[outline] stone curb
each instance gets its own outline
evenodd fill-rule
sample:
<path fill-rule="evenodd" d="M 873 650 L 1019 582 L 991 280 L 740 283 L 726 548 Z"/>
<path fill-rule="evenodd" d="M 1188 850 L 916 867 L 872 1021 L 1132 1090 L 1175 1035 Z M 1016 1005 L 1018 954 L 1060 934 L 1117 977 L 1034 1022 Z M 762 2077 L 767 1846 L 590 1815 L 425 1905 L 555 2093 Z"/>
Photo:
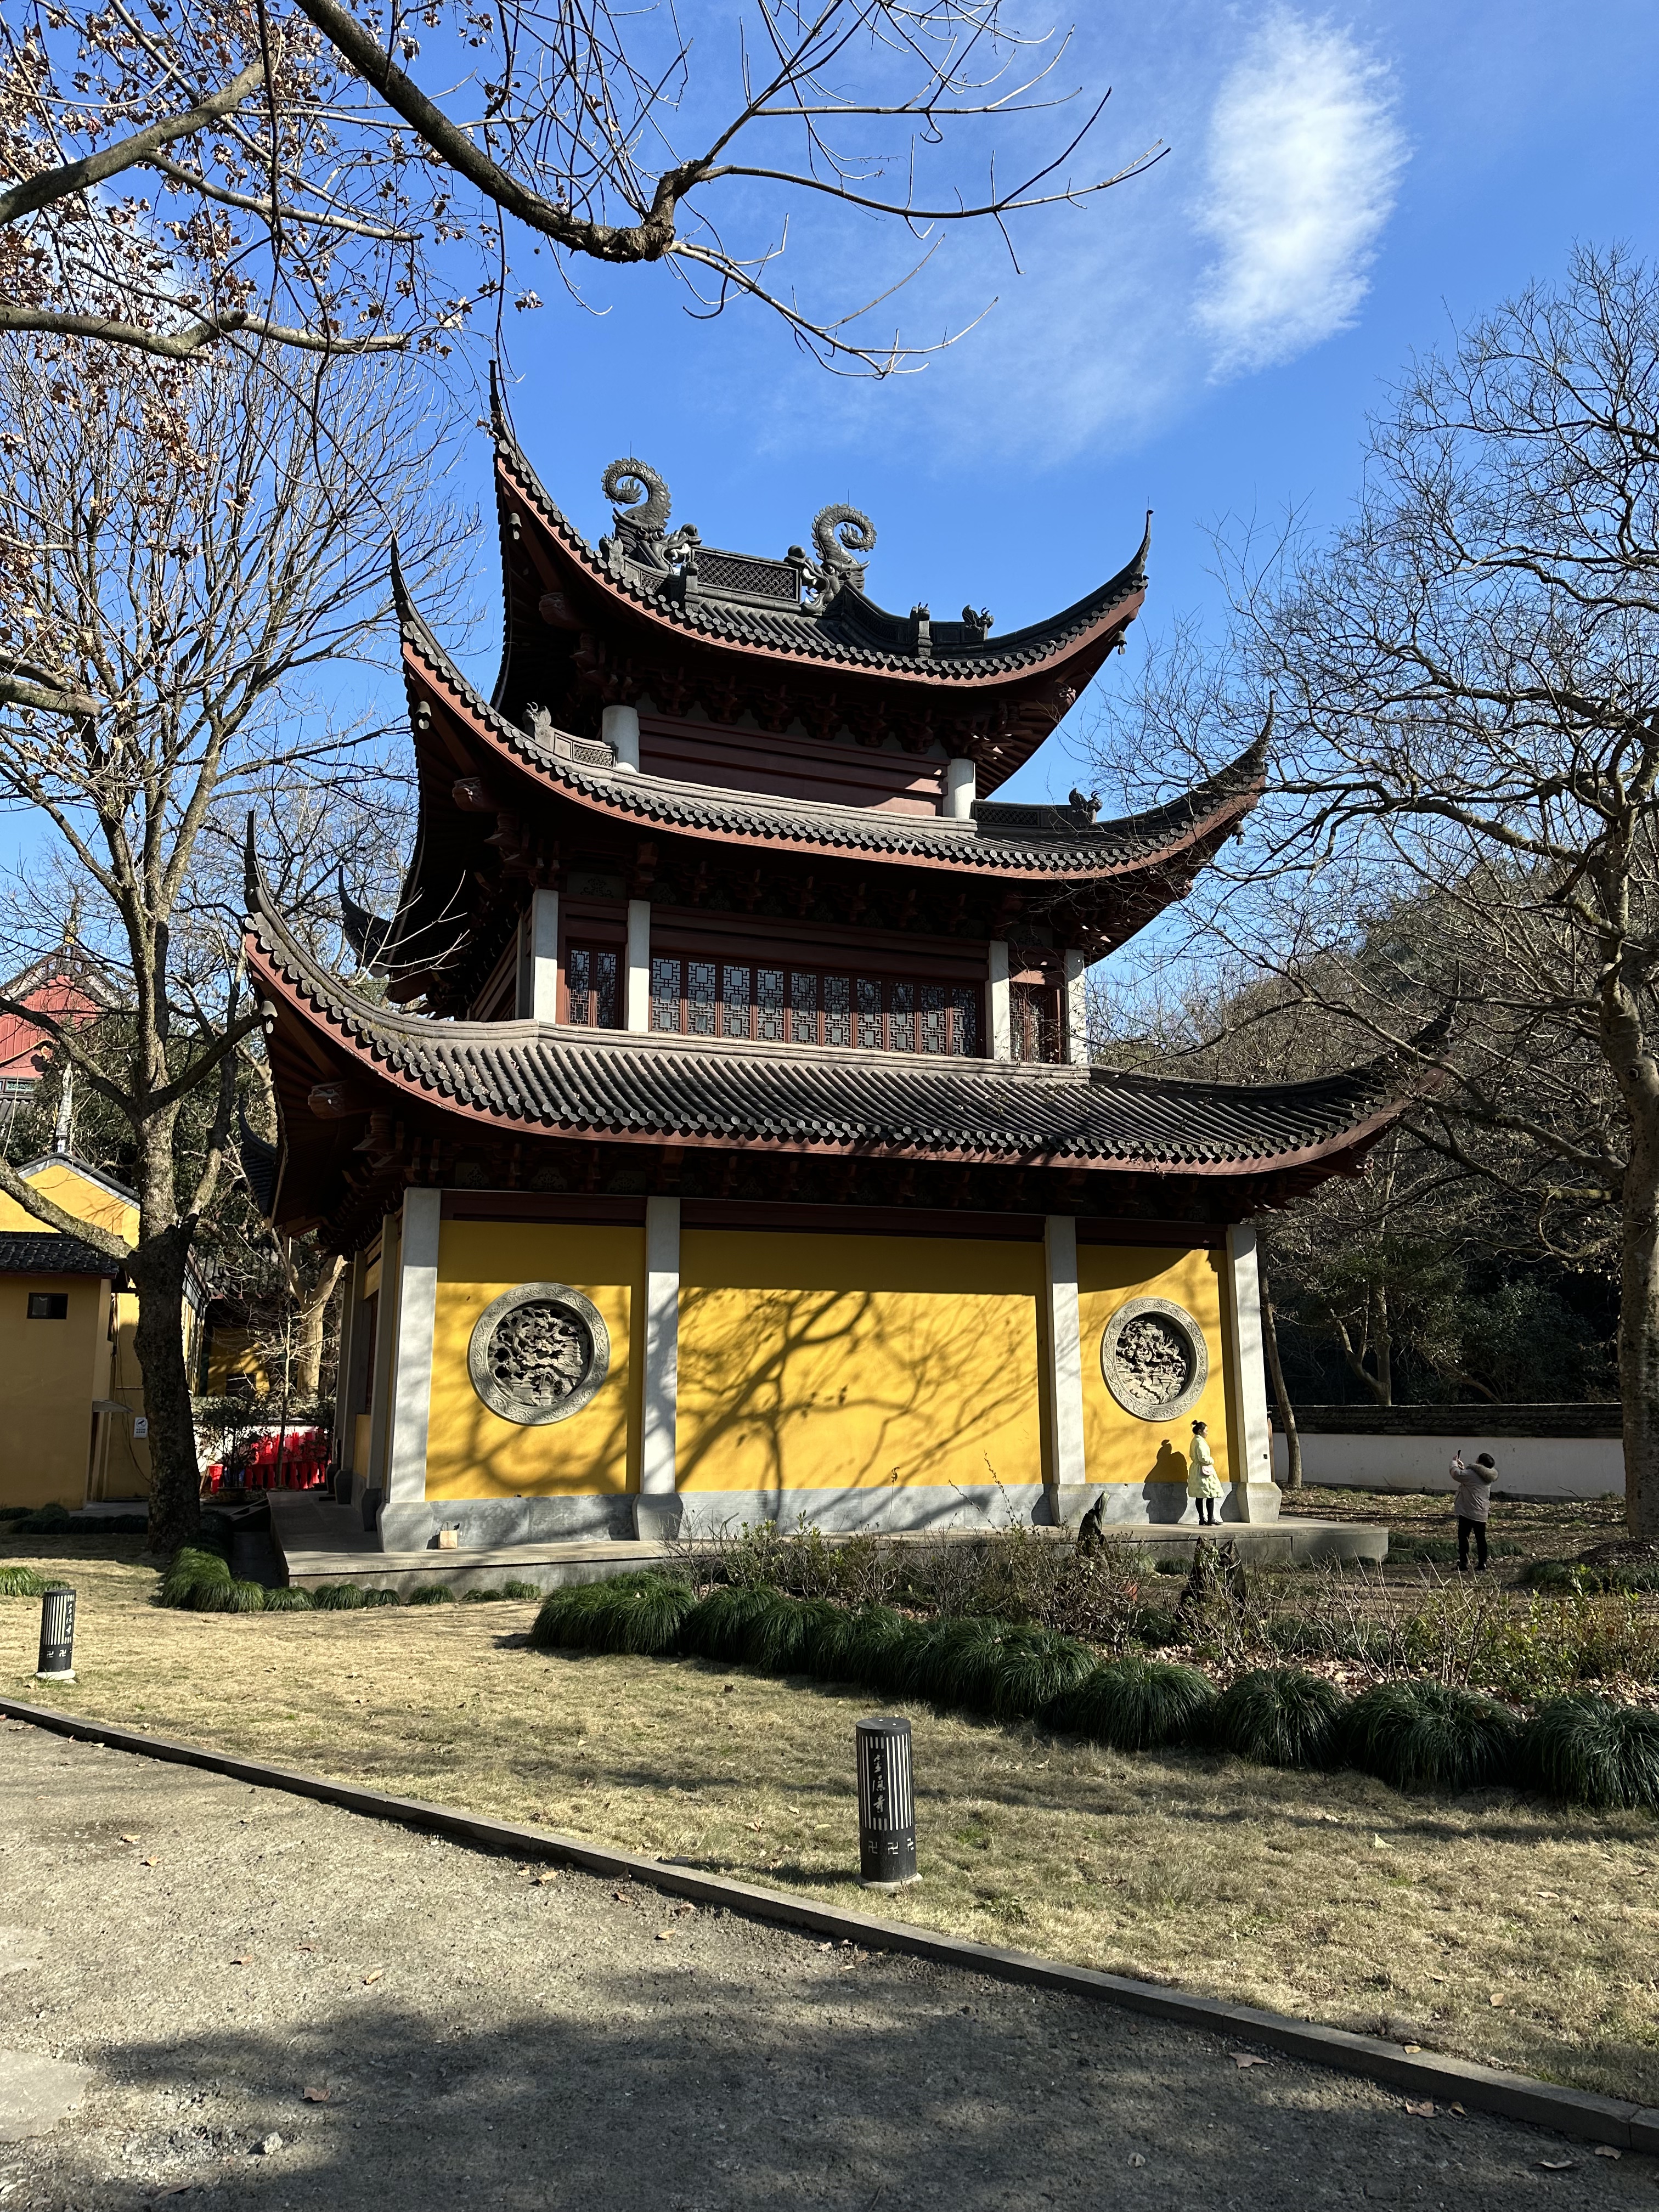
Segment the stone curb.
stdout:
<path fill-rule="evenodd" d="M 682 1865 L 616 1850 L 547 1830 L 424 1802 L 1 1698 L 0 1714 L 70 1737 L 307 1797 L 363 1816 L 434 1832 L 516 1856 L 556 1859 L 599 1875 L 634 1880 L 667 1893 L 871 1948 L 900 1952 L 957 1970 L 1115 2004 L 1127 2009 L 1271 2047 L 1298 2060 L 1385 2081 L 1425 2101 L 1454 2102 L 1577 2138 L 1659 2155 L 1659 2111 L 1439 2055 L 1409 2052 L 1397 2044 L 1157 1984 L 951 1936 L 762 1888 Z"/>

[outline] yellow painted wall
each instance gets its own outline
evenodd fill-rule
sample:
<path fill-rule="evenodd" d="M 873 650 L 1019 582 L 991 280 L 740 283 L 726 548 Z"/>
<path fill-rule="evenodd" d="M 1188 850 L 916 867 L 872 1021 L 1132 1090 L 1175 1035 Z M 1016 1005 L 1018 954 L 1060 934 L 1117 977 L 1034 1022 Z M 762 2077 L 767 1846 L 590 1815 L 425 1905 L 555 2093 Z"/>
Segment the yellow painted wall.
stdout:
<path fill-rule="evenodd" d="M 643 1326 L 645 1243 L 643 1228 L 446 1221 L 441 1233 L 426 1494 L 428 1498 L 614 1494 L 637 1486 L 637 1377 Z M 505 1421 L 483 1405 L 472 1388 L 466 1362 L 471 1332 L 483 1309 L 503 1292 L 531 1280 L 553 1280 L 580 1291 L 597 1306 L 611 1336 L 611 1364 L 605 1382 L 590 1405 L 568 1420 L 533 1427 Z"/>
<path fill-rule="evenodd" d="M 1204 1419 L 1222 1481 L 1230 1480 L 1231 1444 L 1221 1278 L 1224 1253 L 1201 1249 L 1182 1251 L 1085 1244 L 1078 1249 L 1086 1467 L 1091 1484 L 1140 1484 L 1148 1480 L 1186 1482 L 1191 1421 Z M 1209 1354 L 1209 1376 L 1200 1400 L 1171 1424 L 1148 1423 L 1127 1413 L 1111 1395 L 1103 1378 L 1100 1354 L 1103 1330 L 1115 1312 L 1130 1297 L 1144 1295 L 1164 1297 L 1185 1309 L 1201 1325 Z"/>
<path fill-rule="evenodd" d="M 56 1502 L 74 1510 L 86 1501 L 92 1433 L 93 1400 L 107 1396 L 110 1358 L 108 1289 L 98 1277 L 0 1275 L 0 1504 L 33 1507 Z M 26 1314 L 30 1291 L 56 1291 L 68 1295 L 67 1318 L 29 1321 Z"/>
<path fill-rule="evenodd" d="M 270 1395 L 272 1382 L 264 1360 L 253 1334 L 245 1328 L 222 1326 L 212 1328 L 208 1346 L 205 1388 L 210 1395 L 228 1395 L 232 1376 L 250 1377 L 255 1397 Z"/>
<path fill-rule="evenodd" d="M 678 1419 L 678 1482 L 682 1491 L 771 1491 L 819 1488 L 1039 1483 L 1042 1480 L 1037 1320 L 1044 1266 L 1040 1245 L 963 1240 L 689 1231 L 682 1237 Z"/>

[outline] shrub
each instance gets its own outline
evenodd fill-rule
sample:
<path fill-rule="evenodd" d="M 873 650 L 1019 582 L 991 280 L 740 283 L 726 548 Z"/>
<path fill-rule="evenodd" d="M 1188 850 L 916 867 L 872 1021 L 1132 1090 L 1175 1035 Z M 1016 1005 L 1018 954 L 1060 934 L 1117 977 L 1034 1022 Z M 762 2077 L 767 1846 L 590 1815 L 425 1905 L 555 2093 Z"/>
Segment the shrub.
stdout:
<path fill-rule="evenodd" d="M 1340 1717 L 1348 1702 L 1335 1685 L 1299 1669 L 1269 1668 L 1238 1676 L 1217 1702 L 1210 1718 L 1213 1739 L 1224 1748 L 1255 1763 L 1286 1767 L 1317 1767 L 1334 1764 L 1339 1752 Z"/>
<path fill-rule="evenodd" d="M 403 1602 L 401 1595 L 394 1588 L 379 1588 L 365 1590 L 362 1595 L 362 1604 L 365 1608 L 399 1607 Z"/>
<path fill-rule="evenodd" d="M 404 1601 L 409 1605 L 432 1605 L 455 1601 L 455 1593 L 447 1583 L 430 1583 L 419 1586 L 410 1591 Z"/>
<path fill-rule="evenodd" d="M 755 1610 L 750 1626 L 744 1656 L 769 1673 L 786 1674 L 834 1670 L 838 1643 L 845 1617 L 844 1610 L 824 1598 L 794 1599 L 774 1593 L 765 1593 L 765 1602 Z M 817 1646 L 823 1646 L 827 1667 L 822 1670 L 814 1664 Z"/>
<path fill-rule="evenodd" d="M 351 1583 L 319 1585 L 312 1592 L 314 1609 L 327 1611 L 360 1609 L 365 1602 L 365 1595 L 360 1587 Z"/>
<path fill-rule="evenodd" d="M 685 1652 L 710 1660 L 732 1662 L 743 1660 L 749 1655 L 750 1634 L 759 1617 L 776 1594 L 759 1585 L 739 1583 L 719 1586 L 689 1610 L 682 1624 L 681 1646 Z"/>
<path fill-rule="evenodd" d="M 161 1602 L 167 1607 L 196 1610 L 220 1609 L 198 1602 L 198 1593 L 228 1586 L 233 1580 L 228 1559 L 220 1551 L 199 1547 L 182 1547 L 169 1565 L 160 1589 Z"/>
<path fill-rule="evenodd" d="M 818 1649 L 833 1662 L 834 1678 L 884 1692 L 899 1686 L 903 1675 L 905 1654 L 915 1625 L 892 1607 L 870 1603 L 844 1615 L 839 1635 L 833 1640 L 825 1638 Z"/>
<path fill-rule="evenodd" d="M 1523 1758 L 1528 1779 L 1552 1796 L 1603 1808 L 1645 1808 L 1659 1811 L 1659 1711 L 1619 1705 L 1591 1692 L 1555 1698 L 1540 1708 L 1524 1733 Z"/>
<path fill-rule="evenodd" d="M 476 1587 L 463 1592 L 461 1602 L 471 1604 L 500 1601 L 507 1593 L 500 1588 L 486 1588 Z"/>
<path fill-rule="evenodd" d="M 1395 1681 L 1368 1690 L 1348 1707 L 1341 1733 L 1341 1754 L 1352 1765 L 1401 1790 L 1468 1790 L 1514 1779 L 1517 1774 L 1521 1730 L 1513 1715 L 1489 1698 L 1432 1683 Z"/>
<path fill-rule="evenodd" d="M 240 1613 L 261 1613 L 266 1609 L 267 1594 L 264 1585 L 252 1580 L 234 1580 L 229 1586 L 225 1610 Z"/>
<path fill-rule="evenodd" d="M 501 1584 L 501 1594 L 503 1598 L 518 1601 L 528 1601 L 539 1599 L 543 1594 L 539 1586 L 526 1581 L 514 1579 Z"/>
<path fill-rule="evenodd" d="M 1216 1693 L 1206 1676 L 1194 1668 L 1131 1656 L 1097 1666 L 1074 1689 L 1056 1702 L 1048 1717 L 1054 1725 L 1091 1738 L 1121 1752 L 1136 1752 L 1194 1741 L 1201 1732 Z"/>
<path fill-rule="evenodd" d="M 690 1586 L 682 1579 L 645 1570 L 554 1593 L 544 1601 L 530 1635 L 532 1644 L 543 1649 L 590 1649 L 600 1651 L 657 1655 L 678 1648 L 682 1625 L 696 1601 Z"/>
<path fill-rule="evenodd" d="M 1000 1720 L 1034 1719 L 1087 1679 L 1097 1662 L 1084 1644 L 1052 1629 L 1030 1628 L 1005 1636 L 990 1672 L 991 1711 Z"/>
<path fill-rule="evenodd" d="M 289 1585 L 266 1589 L 264 1595 L 264 1609 L 268 1612 L 285 1612 L 313 1609 L 313 1598 L 310 1591 L 302 1588 Z"/>
<path fill-rule="evenodd" d="M 0 1597 L 38 1597 L 43 1594 L 46 1585 L 33 1570 L 21 1564 L 0 1565 Z"/>

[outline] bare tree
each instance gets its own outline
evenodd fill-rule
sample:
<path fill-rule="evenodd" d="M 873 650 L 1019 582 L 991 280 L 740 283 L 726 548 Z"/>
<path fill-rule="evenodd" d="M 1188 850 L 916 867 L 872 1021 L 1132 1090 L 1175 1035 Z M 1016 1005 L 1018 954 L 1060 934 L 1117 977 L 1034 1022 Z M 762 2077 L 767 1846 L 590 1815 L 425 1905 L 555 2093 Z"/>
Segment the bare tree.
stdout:
<path fill-rule="evenodd" d="M 1619 1350 L 1629 1527 L 1633 1538 L 1659 1540 L 1659 276 L 1620 253 L 1579 252 L 1562 287 L 1535 286 L 1412 366 L 1371 438 L 1368 479 L 1352 521 L 1322 546 L 1290 536 L 1265 559 L 1247 532 L 1229 546 L 1237 620 L 1231 655 L 1209 663 L 1182 641 L 1142 690 L 1138 726 L 1121 732 L 1140 758 L 1245 721 L 1267 692 L 1276 696 L 1280 743 L 1273 791 L 1246 849 L 1216 878 L 1198 929 L 1315 1000 L 1341 1006 L 1352 1033 L 1399 1041 L 1443 994 L 1456 1013 L 1437 1116 L 1421 1133 L 1452 1162 L 1532 1184 L 1540 1243 L 1570 1261 L 1613 1246 L 1620 1283 Z"/>
<path fill-rule="evenodd" d="M 33 1012 L 58 1063 L 126 1124 L 141 1221 L 133 1247 L 66 1215 L 1 1164 L 0 1186 L 44 1222 L 94 1244 L 124 1266 L 140 1295 L 137 1341 L 155 1463 L 152 1540 L 174 1546 L 195 1523 L 198 1475 L 179 1311 L 196 1226 L 218 1189 L 234 1123 L 238 1054 L 260 1018 L 240 990 L 239 932 L 198 891 L 197 866 L 210 823 L 274 774 L 294 795 L 325 782 L 335 804 L 380 776 L 369 731 L 335 725 L 307 696 L 309 673 L 368 649 L 387 598 L 386 541 L 397 532 L 417 568 L 455 526 L 430 498 L 433 428 L 400 365 L 316 362 L 299 380 L 229 355 L 173 364 L 106 347 L 70 370 L 13 340 L 0 342 L 0 615 L 21 665 L 38 673 L 40 702 L 0 710 L 0 797 L 50 830 L 58 848 L 20 872 L 11 909 L 16 951 L 50 949 L 61 932 L 65 875 L 83 887 L 79 942 L 118 1002 L 109 1016 L 79 1029 Z"/>
<path fill-rule="evenodd" d="M 542 305 L 524 264 L 539 253 L 574 291 L 580 264 L 662 266 L 679 278 L 699 316 L 747 298 L 778 314 L 805 349 L 831 366 L 882 374 L 916 364 L 923 349 L 872 333 L 869 319 L 954 225 L 998 225 L 1039 208 L 1083 203 L 1147 166 L 1158 148 L 1107 173 L 1083 162 L 1105 104 L 1061 85 L 1066 39 L 1029 39 L 994 0 L 747 0 L 695 48 L 672 9 L 557 8 L 427 0 L 364 16 L 338 0 L 238 0 L 181 10 L 162 0 L 22 0 L 0 27 L 0 327 L 101 338 L 177 358 L 240 333 L 300 347 L 451 346 L 475 319 Z M 908 255 L 840 308 L 804 306 L 778 272 L 791 213 L 818 208 L 889 228 Z M 992 130 L 1015 142 L 1000 167 Z"/>

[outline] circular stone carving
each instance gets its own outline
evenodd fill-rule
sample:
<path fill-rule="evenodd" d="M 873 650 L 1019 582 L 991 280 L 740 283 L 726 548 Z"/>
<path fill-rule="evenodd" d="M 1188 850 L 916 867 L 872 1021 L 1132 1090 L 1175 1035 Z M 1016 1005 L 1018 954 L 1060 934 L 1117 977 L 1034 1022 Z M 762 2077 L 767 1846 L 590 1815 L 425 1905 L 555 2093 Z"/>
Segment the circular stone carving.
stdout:
<path fill-rule="evenodd" d="M 588 1406 L 606 1377 L 611 1352 L 605 1323 L 592 1303 L 577 1291 L 554 1282 L 524 1284 L 495 1299 L 479 1317 L 469 1339 L 468 1365 L 473 1387 L 484 1403 L 501 1417 L 520 1425 L 540 1425 L 568 1419 Z"/>
<path fill-rule="evenodd" d="M 1203 1392 L 1208 1379 L 1208 1352 L 1201 1328 L 1189 1313 L 1168 1299 L 1141 1296 L 1128 1301 L 1112 1316 L 1103 1334 L 1100 1355 L 1103 1380 L 1117 1402 L 1135 1417 L 1152 1422 L 1169 1421 L 1188 1410 Z"/>

